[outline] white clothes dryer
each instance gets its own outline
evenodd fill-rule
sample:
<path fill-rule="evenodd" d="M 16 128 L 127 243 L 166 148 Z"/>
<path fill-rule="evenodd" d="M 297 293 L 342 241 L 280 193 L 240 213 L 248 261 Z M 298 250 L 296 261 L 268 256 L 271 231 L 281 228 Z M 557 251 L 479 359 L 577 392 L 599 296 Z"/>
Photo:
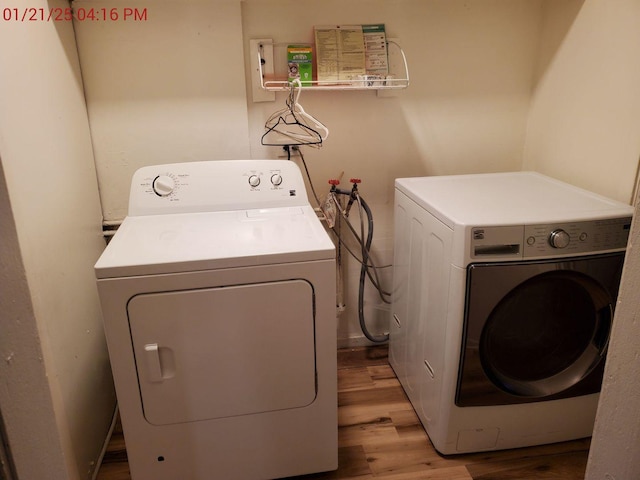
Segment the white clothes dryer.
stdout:
<path fill-rule="evenodd" d="M 533 172 L 522 172 L 396 179 L 395 206 L 394 286 L 390 336 L 390 362 L 437 451 L 446 454 L 512 448 L 586 437 L 592 433 L 608 340 L 633 210 L 629 206 Z"/>
<path fill-rule="evenodd" d="M 133 174 L 128 214 L 95 266 L 106 334 L 130 468 L 133 480 L 209 480 L 213 478 L 241 480 L 270 479 L 337 469 L 337 395 L 335 288 L 335 248 L 307 199 L 303 178 L 294 162 L 275 160 L 240 160 L 184 163 L 145 167 Z"/>

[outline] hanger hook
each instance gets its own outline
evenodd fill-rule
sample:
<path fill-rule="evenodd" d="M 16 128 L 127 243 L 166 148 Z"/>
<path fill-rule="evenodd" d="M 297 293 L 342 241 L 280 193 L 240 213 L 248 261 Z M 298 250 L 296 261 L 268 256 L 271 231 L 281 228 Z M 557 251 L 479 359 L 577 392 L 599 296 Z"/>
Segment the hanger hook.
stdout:
<path fill-rule="evenodd" d="M 290 98 L 292 105 L 297 105 L 299 101 L 299 96 L 300 98 L 302 84 L 299 78 L 294 78 L 290 83 Z M 296 91 L 296 87 L 297 89 L 297 94 Z"/>
<path fill-rule="evenodd" d="M 295 95 L 295 85 L 294 81 L 291 81 L 290 84 L 290 88 L 288 98 L 290 106 L 293 103 Z"/>

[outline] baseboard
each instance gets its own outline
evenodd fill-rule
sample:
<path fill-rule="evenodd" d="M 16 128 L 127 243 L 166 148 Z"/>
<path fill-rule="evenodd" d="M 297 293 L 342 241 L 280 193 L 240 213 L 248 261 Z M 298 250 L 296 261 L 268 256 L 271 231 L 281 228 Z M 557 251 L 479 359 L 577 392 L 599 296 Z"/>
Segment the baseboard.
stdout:
<path fill-rule="evenodd" d="M 352 348 L 357 347 L 368 346 L 379 345 L 379 343 L 372 342 L 363 335 L 361 336 L 354 336 L 350 337 L 338 338 L 337 343 L 337 349 L 348 348 Z"/>

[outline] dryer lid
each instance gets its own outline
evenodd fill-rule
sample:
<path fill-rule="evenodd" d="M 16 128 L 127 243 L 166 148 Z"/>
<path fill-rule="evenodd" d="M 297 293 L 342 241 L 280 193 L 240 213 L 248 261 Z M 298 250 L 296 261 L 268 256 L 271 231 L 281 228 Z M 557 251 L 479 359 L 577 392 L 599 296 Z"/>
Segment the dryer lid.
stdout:
<path fill-rule="evenodd" d="M 179 214 L 136 216 L 126 218 L 96 264 L 95 271 L 97 278 L 107 278 L 197 271 L 224 268 L 331 259 L 335 258 L 335 247 L 311 207 L 307 206 Z"/>

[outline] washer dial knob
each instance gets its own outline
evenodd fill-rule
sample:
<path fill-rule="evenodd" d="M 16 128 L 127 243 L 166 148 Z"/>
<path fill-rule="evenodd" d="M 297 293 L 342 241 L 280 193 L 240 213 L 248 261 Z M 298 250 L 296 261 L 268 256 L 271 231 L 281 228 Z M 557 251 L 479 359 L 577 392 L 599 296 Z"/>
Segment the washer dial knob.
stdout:
<path fill-rule="evenodd" d="M 170 195 L 174 191 L 175 187 L 175 180 L 171 176 L 167 175 L 159 175 L 154 179 L 153 184 L 153 191 L 159 196 L 164 197 Z"/>
<path fill-rule="evenodd" d="M 552 247 L 557 248 L 564 248 L 568 246 L 570 242 L 570 237 L 568 233 L 562 229 L 556 229 L 551 232 L 549 236 L 549 243 Z"/>

